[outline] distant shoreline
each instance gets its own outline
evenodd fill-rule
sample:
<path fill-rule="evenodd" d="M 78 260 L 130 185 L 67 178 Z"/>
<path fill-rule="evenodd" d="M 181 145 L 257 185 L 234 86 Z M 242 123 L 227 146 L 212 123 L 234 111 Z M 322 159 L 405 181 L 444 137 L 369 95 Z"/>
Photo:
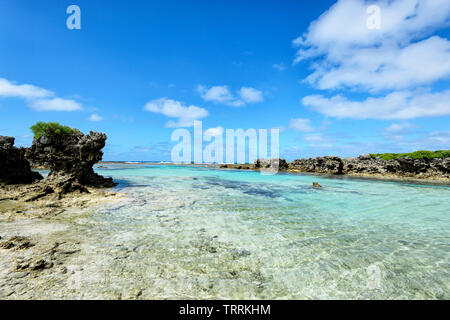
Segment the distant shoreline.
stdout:
<path fill-rule="evenodd" d="M 417 183 L 435 184 L 442 185 L 450 185 L 450 178 L 444 177 L 413 177 L 399 176 L 394 174 L 366 173 L 348 173 L 340 174 L 330 173 L 308 172 L 303 171 L 291 168 L 279 170 L 279 173 L 285 173 L 295 175 L 307 175 L 324 177 L 343 178 L 347 177 L 351 178 L 368 180 Z M 113 164 L 142 165 L 162 165 L 175 166 L 198 167 L 205 167 L 223 170 L 239 170 L 246 171 L 250 170 L 255 171 L 260 171 L 260 169 L 255 167 L 254 164 L 219 164 L 197 163 L 184 163 L 162 162 L 150 162 L 142 161 L 144 162 L 124 161 L 102 161 L 97 164 L 97 166 Z"/>

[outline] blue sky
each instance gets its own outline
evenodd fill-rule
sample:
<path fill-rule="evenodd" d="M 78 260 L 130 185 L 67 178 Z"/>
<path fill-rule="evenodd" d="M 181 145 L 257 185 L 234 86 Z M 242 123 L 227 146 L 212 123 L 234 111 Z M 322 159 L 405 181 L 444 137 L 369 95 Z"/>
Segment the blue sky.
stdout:
<path fill-rule="evenodd" d="M 280 128 L 280 154 L 287 159 L 325 155 L 353 156 L 371 152 L 403 152 L 424 149 L 450 149 L 450 95 L 449 86 L 450 64 L 450 5 L 448 0 L 419 1 L 415 0 L 381 1 L 346 0 L 334 1 L 138 1 L 36 1 L 13 0 L 0 2 L 0 135 L 16 136 L 16 145 L 28 146 L 33 142 L 29 126 L 38 121 L 55 121 L 86 131 L 104 131 L 108 136 L 104 160 L 170 160 L 170 135 L 176 127 L 191 127 L 193 120 L 203 120 L 203 128 Z M 81 7 L 81 30 L 68 30 L 66 9 L 71 3 Z M 372 3 L 380 8 L 381 28 L 374 30 L 367 27 L 367 7 Z"/>

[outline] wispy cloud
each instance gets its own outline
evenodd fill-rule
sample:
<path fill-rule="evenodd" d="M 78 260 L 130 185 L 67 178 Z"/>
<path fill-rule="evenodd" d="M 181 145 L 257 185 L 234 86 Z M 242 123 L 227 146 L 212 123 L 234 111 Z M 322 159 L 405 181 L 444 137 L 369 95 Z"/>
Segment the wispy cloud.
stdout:
<path fill-rule="evenodd" d="M 311 120 L 309 119 L 291 119 L 289 125 L 289 127 L 297 131 L 304 132 L 309 132 L 314 131 L 314 130 L 311 125 Z"/>
<path fill-rule="evenodd" d="M 89 118 L 88 117 L 88 121 L 94 122 L 98 122 L 103 120 L 103 119 L 100 115 L 96 114 L 91 114 Z"/>
<path fill-rule="evenodd" d="M 24 99 L 27 102 L 28 106 L 37 111 L 74 111 L 83 110 L 83 106 L 78 102 L 72 99 L 65 99 L 57 97 L 54 92 L 29 84 L 16 84 L 4 78 L 0 78 L 0 97 L 10 98 L 9 97 Z"/>
<path fill-rule="evenodd" d="M 223 127 L 219 126 L 214 128 L 210 128 L 206 130 L 205 131 L 205 136 L 208 136 L 213 137 L 222 135 L 224 130 Z"/>
<path fill-rule="evenodd" d="M 31 108 L 37 111 L 74 111 L 83 110 L 83 106 L 79 103 L 71 99 L 54 98 L 52 99 L 41 99 L 28 101 Z"/>
<path fill-rule="evenodd" d="M 324 134 L 320 133 L 311 133 L 313 134 L 308 134 L 304 136 L 304 141 L 308 143 L 309 143 L 309 147 L 316 148 L 330 148 L 333 146 L 332 143 L 334 140 L 328 136 Z"/>
<path fill-rule="evenodd" d="M 386 135 L 386 139 L 393 145 L 400 149 L 412 151 L 428 149 L 426 150 L 438 150 L 447 149 L 450 144 L 450 131 L 434 131 L 436 132 L 427 133 L 419 135 L 410 135 L 398 133 L 393 133 L 389 135 Z"/>
<path fill-rule="evenodd" d="M 241 87 L 241 89 L 237 91 L 236 95 L 231 92 L 228 86 L 216 86 L 208 87 L 201 85 L 197 86 L 197 90 L 205 101 L 236 107 L 240 107 L 252 103 L 256 103 L 264 101 L 263 95 L 262 91 L 256 89 L 251 87 Z"/>
<path fill-rule="evenodd" d="M 249 87 L 242 87 L 239 91 L 238 93 L 240 97 L 244 102 L 245 103 L 256 103 L 264 101 L 262 92 L 256 89 Z"/>
<path fill-rule="evenodd" d="M 14 97 L 26 99 L 33 99 L 44 98 L 54 95 L 51 91 L 46 90 L 33 85 L 25 84 L 19 85 L 11 82 L 4 78 L 0 78 L 0 96 L 5 97 Z"/>
<path fill-rule="evenodd" d="M 149 102 L 144 106 L 144 110 L 155 113 L 158 113 L 166 116 L 170 118 L 175 118 L 176 121 L 172 120 L 167 122 L 165 126 L 170 128 L 181 127 L 188 127 L 193 125 L 194 120 L 202 119 L 208 115 L 208 111 L 200 107 L 192 105 L 188 106 L 185 105 L 181 102 L 170 99 L 164 97 L 159 99 L 153 100 Z"/>
<path fill-rule="evenodd" d="M 274 64 L 273 63 L 272 68 L 278 71 L 283 71 L 287 68 L 282 64 Z"/>
<path fill-rule="evenodd" d="M 331 98 L 327 98 L 321 95 L 314 95 L 302 98 L 302 104 L 327 116 L 339 118 L 364 119 L 382 119 L 386 120 L 397 119 L 409 119 L 421 117 L 430 117 L 450 115 L 450 90 L 437 93 L 402 91 L 391 93 L 385 96 L 375 98 L 370 97 L 362 101 L 352 101 L 341 95 L 336 95 Z"/>
<path fill-rule="evenodd" d="M 401 134 L 408 133 L 414 130 L 419 128 L 419 126 L 413 124 L 407 123 L 394 123 L 392 124 L 384 130 L 386 132 L 384 133 L 390 134 L 394 133 L 397 134 Z"/>

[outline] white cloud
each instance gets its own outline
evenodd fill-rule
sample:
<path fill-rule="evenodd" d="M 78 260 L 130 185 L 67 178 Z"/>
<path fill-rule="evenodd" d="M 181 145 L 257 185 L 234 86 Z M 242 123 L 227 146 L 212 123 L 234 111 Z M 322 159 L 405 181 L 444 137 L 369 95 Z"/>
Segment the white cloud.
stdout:
<path fill-rule="evenodd" d="M 239 95 L 244 102 L 249 103 L 254 103 L 261 102 L 263 101 L 263 97 L 262 92 L 256 89 L 249 87 L 242 87 L 239 91 Z"/>
<path fill-rule="evenodd" d="M 208 114 L 208 110 L 192 105 L 186 106 L 181 102 L 169 99 L 165 97 L 159 99 L 153 100 L 149 102 L 144 106 L 144 110 L 156 113 L 162 114 L 168 117 L 177 119 L 176 121 L 172 120 L 166 123 L 166 127 L 172 128 L 177 127 L 187 127 L 192 126 L 194 121 L 206 117 Z"/>
<path fill-rule="evenodd" d="M 279 71 L 283 71 L 287 68 L 282 64 L 274 64 L 273 63 L 272 68 Z"/>
<path fill-rule="evenodd" d="M 130 151 L 132 152 L 136 152 L 141 153 L 141 152 L 145 153 L 150 151 L 151 150 L 147 147 L 141 146 L 137 146 L 135 147 Z"/>
<path fill-rule="evenodd" d="M 24 99 L 31 108 L 37 111 L 75 111 L 84 109 L 82 105 L 74 100 L 70 99 L 65 99 L 54 96 L 56 95 L 51 91 L 32 85 L 26 84 L 19 85 L 11 82 L 4 78 L 0 78 L 0 97 L 12 97 Z"/>
<path fill-rule="evenodd" d="M 103 119 L 100 115 L 96 114 L 91 114 L 89 118 L 88 117 L 88 121 L 94 122 L 98 122 L 103 120 Z"/>
<path fill-rule="evenodd" d="M 204 100 L 216 103 L 220 103 L 233 106 L 242 106 L 243 102 L 236 99 L 230 91 L 228 86 L 213 86 L 207 89 L 205 86 L 199 85 L 197 89 L 201 96 Z"/>
<path fill-rule="evenodd" d="M 412 136 L 398 134 L 390 135 L 386 137 L 389 141 L 391 145 L 395 145 L 396 147 L 410 152 L 420 150 L 446 150 L 450 144 L 450 131 L 440 131 L 428 133 L 424 135 L 411 137 Z"/>
<path fill-rule="evenodd" d="M 312 128 L 310 119 L 291 119 L 289 125 L 289 127 L 297 131 L 304 132 L 310 132 L 315 130 Z"/>
<path fill-rule="evenodd" d="M 304 137 L 304 141 L 308 143 L 308 148 L 323 148 L 328 149 L 333 147 L 333 139 L 326 135 L 319 133 L 314 133 L 310 134 L 306 134 Z"/>
<path fill-rule="evenodd" d="M 312 66 L 314 72 L 305 80 L 320 89 L 359 88 L 373 92 L 381 90 L 402 90 L 413 86 L 426 85 L 450 76 L 450 42 L 446 39 L 436 36 L 426 38 L 435 30 L 449 25 L 450 17 L 450 0 L 416 0 L 374 1 L 370 3 L 381 7 L 381 30 L 370 30 L 366 24 L 368 16 L 366 12 L 368 4 L 362 0 L 340 0 L 309 26 L 308 32 L 293 41 L 293 44 L 300 47 L 297 52 L 296 63 L 311 58 L 318 58 Z"/>
<path fill-rule="evenodd" d="M 212 137 L 219 136 L 223 135 L 223 128 L 219 126 L 215 128 L 210 128 L 205 131 L 205 136 L 208 135 Z"/>
<path fill-rule="evenodd" d="M 408 136 L 417 135 L 419 126 L 405 122 L 402 123 L 394 123 L 392 124 L 388 127 L 383 130 L 383 134 L 385 138 L 398 144 L 400 143 L 400 144 L 405 140 L 405 136 Z"/>
<path fill-rule="evenodd" d="M 35 86 L 27 84 L 19 85 L 13 83 L 4 78 L 0 78 L 0 97 L 14 97 L 26 99 L 30 99 L 43 98 L 48 97 L 53 95 L 52 92 Z"/>
<path fill-rule="evenodd" d="M 413 130 L 418 128 L 418 126 L 408 123 L 396 123 L 392 124 L 384 130 L 387 134 L 401 134 L 410 132 Z"/>
<path fill-rule="evenodd" d="M 208 88 L 202 85 L 198 85 L 197 90 L 205 101 L 206 101 L 228 105 L 228 106 L 239 107 L 243 106 L 249 103 L 255 103 L 264 101 L 262 92 L 254 88 L 248 87 L 242 87 L 235 96 L 230 90 L 228 86 L 213 86 Z"/>
<path fill-rule="evenodd" d="M 397 119 L 411 119 L 421 117 L 432 117 L 450 115 L 450 90 L 436 93 L 423 92 L 397 91 L 382 97 L 370 97 L 362 101 L 352 101 L 341 95 L 336 95 L 330 98 L 327 98 L 321 95 L 315 95 L 307 96 L 302 99 L 302 104 L 324 115 L 339 118 L 364 119 L 382 119 L 386 120 Z"/>
<path fill-rule="evenodd" d="M 304 140 L 307 142 L 315 142 L 315 143 L 328 141 L 328 140 L 324 135 L 320 134 L 307 134 L 309 135 L 305 135 Z"/>
<path fill-rule="evenodd" d="M 444 148 L 448 149 L 448 147 L 450 144 L 450 131 L 442 131 L 438 132 L 433 132 L 427 135 L 426 139 L 425 140 L 428 146 L 429 145 L 436 146 L 436 149 Z"/>
<path fill-rule="evenodd" d="M 75 101 L 70 99 L 55 98 L 51 99 L 42 99 L 29 101 L 30 107 L 37 111 L 77 111 L 83 109 L 82 105 Z"/>

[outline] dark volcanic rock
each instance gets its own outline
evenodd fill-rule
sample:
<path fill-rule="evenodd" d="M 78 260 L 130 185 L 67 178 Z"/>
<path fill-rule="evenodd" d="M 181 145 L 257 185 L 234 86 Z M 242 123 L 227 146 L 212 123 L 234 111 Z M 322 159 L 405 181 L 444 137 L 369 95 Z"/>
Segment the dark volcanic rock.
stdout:
<path fill-rule="evenodd" d="M 101 160 L 103 155 L 101 149 L 105 146 L 105 142 L 107 138 L 105 134 L 91 131 L 89 135 L 86 135 L 76 129 L 74 134 L 66 135 L 58 135 L 44 136 L 33 140 L 33 145 L 26 151 L 26 157 L 35 164 L 48 166 L 50 170 L 50 174 L 46 180 L 54 180 L 65 184 L 64 188 L 68 188 L 67 192 L 71 192 L 72 188 L 78 189 L 82 186 L 105 187 L 111 187 L 116 185 L 111 178 L 105 178 L 95 173 L 93 169 L 93 165 Z"/>
<path fill-rule="evenodd" d="M 257 169 L 265 169 L 274 168 L 282 170 L 288 168 L 288 164 L 285 159 L 258 159 L 254 161 L 254 167 Z"/>
<path fill-rule="evenodd" d="M 402 177 L 427 178 L 450 178 L 450 158 L 440 159 L 441 158 L 427 159 L 414 159 L 407 157 L 389 160 L 385 160 L 378 158 L 360 156 L 356 158 L 344 161 L 343 173 L 348 174 L 356 173 L 357 174 L 371 174 L 392 175 Z"/>
<path fill-rule="evenodd" d="M 277 160 L 279 163 L 279 169 L 294 172 L 316 173 L 323 174 L 343 174 L 367 176 L 373 175 L 374 176 L 392 178 L 405 178 L 426 179 L 445 180 L 450 179 L 450 157 L 445 158 L 421 159 L 413 159 L 409 157 L 404 157 L 391 160 L 384 160 L 381 158 L 374 158 L 370 155 L 361 155 L 356 158 L 346 158 L 342 159 L 335 156 L 328 156 L 305 159 L 298 159 L 291 162 L 287 162 L 283 159 L 257 159 L 253 165 L 221 165 L 220 168 L 255 169 L 272 169 Z"/>
<path fill-rule="evenodd" d="M 25 148 L 18 148 L 14 147 L 14 143 L 15 139 L 12 137 L 0 136 L 0 182 L 11 184 L 19 184 L 30 183 L 43 178 L 39 173 L 31 171 L 30 165 L 25 156 Z"/>
<path fill-rule="evenodd" d="M 343 169 L 343 162 L 341 158 L 332 156 L 324 156 L 326 157 L 321 157 L 305 159 L 298 159 L 293 161 L 289 163 L 289 169 L 294 169 L 303 172 L 319 173 L 332 174 L 341 174 Z"/>

